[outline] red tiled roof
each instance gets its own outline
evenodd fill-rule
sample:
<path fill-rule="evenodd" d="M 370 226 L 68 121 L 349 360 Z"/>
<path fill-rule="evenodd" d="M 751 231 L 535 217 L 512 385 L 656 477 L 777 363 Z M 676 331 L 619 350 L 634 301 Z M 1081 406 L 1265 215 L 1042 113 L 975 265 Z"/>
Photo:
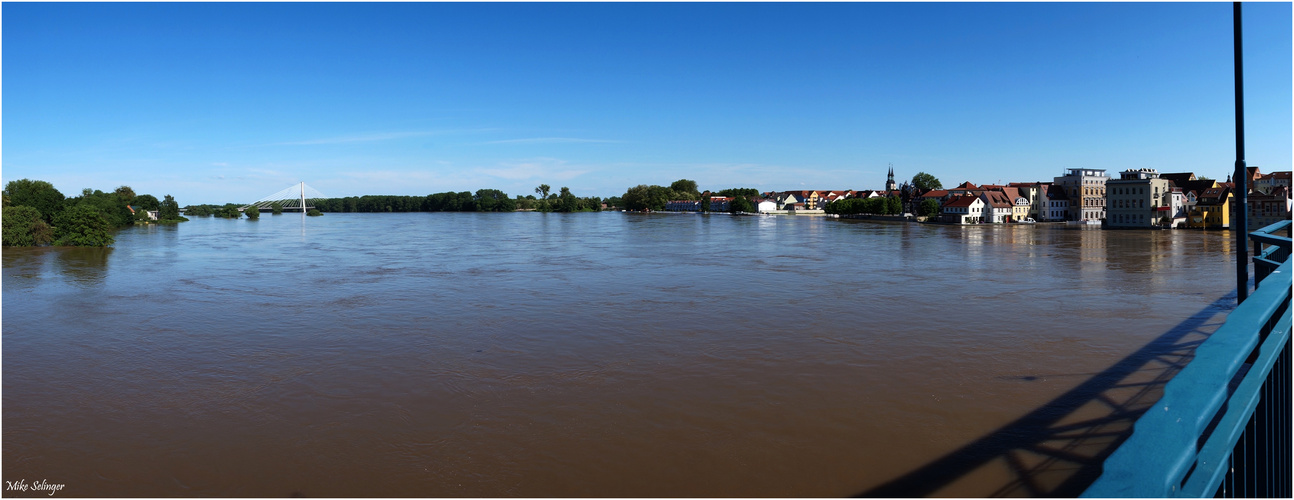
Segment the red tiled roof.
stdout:
<path fill-rule="evenodd" d="M 959 196 L 953 198 L 943 205 L 946 207 L 970 207 L 975 201 L 981 198 L 974 196 Z"/>

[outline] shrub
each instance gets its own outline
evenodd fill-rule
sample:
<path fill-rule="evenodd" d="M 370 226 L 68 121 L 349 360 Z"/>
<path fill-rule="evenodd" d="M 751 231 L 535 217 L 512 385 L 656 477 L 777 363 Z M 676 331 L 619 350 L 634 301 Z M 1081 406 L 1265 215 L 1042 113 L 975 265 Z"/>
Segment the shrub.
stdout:
<path fill-rule="evenodd" d="M 306 214 L 308 216 L 320 216 L 324 214 L 317 209 L 313 209 L 312 207 Z"/>
<path fill-rule="evenodd" d="M 92 206 L 83 204 L 69 207 L 55 217 L 55 231 L 57 238 L 55 244 L 69 246 L 105 246 L 110 245 L 115 241 L 110 232 L 113 227 L 101 214 L 99 210 Z"/>
<path fill-rule="evenodd" d="M 4 246 L 35 246 L 49 244 L 52 240 L 52 229 L 45 223 L 41 214 L 37 209 L 27 206 L 3 207 L 3 233 L 2 238 Z"/>

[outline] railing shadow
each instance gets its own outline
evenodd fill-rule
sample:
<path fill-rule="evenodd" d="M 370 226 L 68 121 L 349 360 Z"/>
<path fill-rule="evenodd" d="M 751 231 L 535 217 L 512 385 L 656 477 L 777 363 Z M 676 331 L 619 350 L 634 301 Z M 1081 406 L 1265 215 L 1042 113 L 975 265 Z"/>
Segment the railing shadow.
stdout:
<path fill-rule="evenodd" d="M 936 495 L 996 497 L 1005 496 L 1049 496 L 1076 497 L 1101 474 L 1103 461 L 1132 434 L 1132 424 L 1161 397 L 1163 386 L 1192 359 L 1196 347 L 1226 319 L 1219 314 L 1234 308 L 1236 296 L 1233 292 L 1216 300 L 1133 353 L 1037 409 L 967 445 L 904 475 L 856 495 L 860 497 L 920 497 Z M 1020 380 L 1034 380 L 1026 375 Z"/>

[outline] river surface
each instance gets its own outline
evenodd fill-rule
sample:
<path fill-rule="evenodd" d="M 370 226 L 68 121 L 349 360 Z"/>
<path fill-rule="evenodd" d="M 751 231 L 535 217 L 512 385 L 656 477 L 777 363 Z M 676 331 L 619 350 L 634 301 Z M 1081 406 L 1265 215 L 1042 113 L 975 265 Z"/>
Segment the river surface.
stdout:
<path fill-rule="evenodd" d="M 3 252 L 3 480 L 66 485 L 56 496 L 837 496 L 888 493 L 970 496 L 1046 494 L 1097 461 L 1124 423 L 1104 417 L 1153 402 L 1155 384 L 1169 375 L 1230 309 L 1235 270 L 1229 232 L 1107 231 L 1048 225 L 961 227 L 795 217 L 610 213 L 265 215 L 258 221 L 199 218 L 177 225 L 126 228 L 110 249 L 4 248 Z M 1108 391 L 1070 401 L 1081 383 L 1107 380 Z M 47 491 L 7 491 L 5 495 L 49 496 Z"/>

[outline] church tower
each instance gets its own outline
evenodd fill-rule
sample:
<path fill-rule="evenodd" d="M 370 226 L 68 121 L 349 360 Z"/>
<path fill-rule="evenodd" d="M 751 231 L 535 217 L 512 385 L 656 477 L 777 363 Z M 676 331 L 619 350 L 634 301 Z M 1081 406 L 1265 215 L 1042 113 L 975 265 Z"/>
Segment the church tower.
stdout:
<path fill-rule="evenodd" d="M 885 191 L 889 192 L 897 190 L 897 185 L 894 178 L 894 173 L 892 163 L 890 163 L 888 173 L 887 180 L 885 186 Z"/>

